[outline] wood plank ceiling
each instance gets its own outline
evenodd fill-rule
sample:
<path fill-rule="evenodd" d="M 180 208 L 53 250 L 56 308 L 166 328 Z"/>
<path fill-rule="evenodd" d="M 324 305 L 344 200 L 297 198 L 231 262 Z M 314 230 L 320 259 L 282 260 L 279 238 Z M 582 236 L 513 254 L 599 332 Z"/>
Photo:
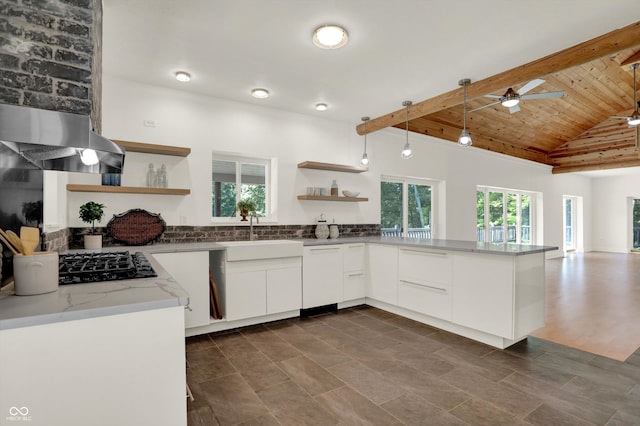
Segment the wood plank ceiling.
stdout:
<path fill-rule="evenodd" d="M 640 21 L 628 26 L 532 62 L 467 85 L 467 112 L 497 100 L 484 95 L 503 95 L 509 87 L 517 91 L 529 81 L 538 78 L 546 81 L 527 93 L 563 91 L 565 96 L 558 98 L 520 100 L 520 112 L 512 113 L 499 103 L 467 114 L 467 126 L 476 147 L 553 166 L 553 173 L 558 173 L 640 166 L 640 159 L 636 141 L 636 134 L 640 126 L 630 127 L 625 119 L 611 118 L 611 116 L 630 116 L 634 111 L 634 86 L 632 64 L 640 62 Z M 409 131 L 456 142 L 463 127 L 463 90 L 461 87 L 409 107 Z M 402 109 L 369 121 L 365 127 L 362 123 L 356 128 L 360 135 L 391 126 L 405 130 L 406 111 Z M 636 74 L 640 80 L 640 68 Z"/>

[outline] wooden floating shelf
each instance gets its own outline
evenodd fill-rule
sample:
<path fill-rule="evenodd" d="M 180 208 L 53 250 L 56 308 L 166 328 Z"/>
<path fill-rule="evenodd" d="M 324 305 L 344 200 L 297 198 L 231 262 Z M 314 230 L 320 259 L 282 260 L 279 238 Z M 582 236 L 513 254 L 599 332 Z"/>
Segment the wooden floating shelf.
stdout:
<path fill-rule="evenodd" d="M 368 201 L 368 198 L 358 197 L 346 197 L 326 196 L 304 195 L 298 195 L 297 198 L 299 200 L 304 200 L 327 201 L 334 201 L 353 202 L 357 202 Z"/>
<path fill-rule="evenodd" d="M 126 151 L 144 153 L 165 155 L 185 157 L 189 155 L 191 151 L 191 148 L 162 145 L 150 144 L 136 142 L 116 140 L 113 140 L 113 142 L 123 147 Z"/>
<path fill-rule="evenodd" d="M 74 184 L 67 184 L 67 190 L 73 192 L 90 192 L 113 193 L 147 194 L 164 195 L 186 195 L 190 194 L 190 189 L 162 188 L 133 187 L 121 186 L 94 185 Z"/>
<path fill-rule="evenodd" d="M 305 162 L 298 163 L 297 167 L 300 168 L 315 169 L 319 170 L 332 171 L 354 173 L 361 173 L 369 170 L 366 168 L 347 165 L 309 161 L 303 161 Z"/>

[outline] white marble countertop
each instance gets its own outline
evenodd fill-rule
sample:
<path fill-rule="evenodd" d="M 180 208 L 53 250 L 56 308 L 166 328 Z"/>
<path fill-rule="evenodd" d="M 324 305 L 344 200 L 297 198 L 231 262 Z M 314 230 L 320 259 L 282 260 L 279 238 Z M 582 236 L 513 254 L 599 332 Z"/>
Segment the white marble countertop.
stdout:
<path fill-rule="evenodd" d="M 100 251 L 119 251 L 142 252 L 150 262 L 158 277 L 110 281 L 82 284 L 61 285 L 55 292 L 40 295 L 16 296 L 12 284 L 0 290 L 0 330 L 40 325 L 57 322 L 68 321 L 178 306 L 187 306 L 189 302 L 188 295 L 153 258 L 152 253 L 209 250 L 219 250 L 225 248 L 214 243 L 195 243 L 193 244 L 176 244 L 126 247 L 120 246 L 104 248 Z M 82 252 L 88 250 L 74 250 L 70 252 Z"/>

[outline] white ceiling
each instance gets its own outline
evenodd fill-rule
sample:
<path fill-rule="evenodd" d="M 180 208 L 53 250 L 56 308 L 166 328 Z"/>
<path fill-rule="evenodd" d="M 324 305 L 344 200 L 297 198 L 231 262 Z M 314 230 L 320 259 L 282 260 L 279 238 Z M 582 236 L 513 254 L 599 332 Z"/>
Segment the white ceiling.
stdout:
<path fill-rule="evenodd" d="M 418 102 L 458 87 L 458 80 L 464 77 L 476 81 L 566 48 L 637 21 L 640 11 L 639 0 L 255 0 L 104 0 L 103 70 L 105 74 L 160 86 L 306 114 L 357 124 L 362 116 L 376 117 L 400 109 L 404 100 Z M 312 45 L 311 34 L 316 27 L 329 22 L 344 26 L 349 34 L 349 42 L 343 49 L 332 51 L 322 50 Z M 273 95 L 264 101 L 251 98 L 249 91 L 255 87 L 266 87 Z M 172 77 L 176 70 L 185 70 L 193 74 L 191 83 L 179 83 Z M 317 112 L 313 107 L 318 102 L 329 103 L 329 111 Z"/>

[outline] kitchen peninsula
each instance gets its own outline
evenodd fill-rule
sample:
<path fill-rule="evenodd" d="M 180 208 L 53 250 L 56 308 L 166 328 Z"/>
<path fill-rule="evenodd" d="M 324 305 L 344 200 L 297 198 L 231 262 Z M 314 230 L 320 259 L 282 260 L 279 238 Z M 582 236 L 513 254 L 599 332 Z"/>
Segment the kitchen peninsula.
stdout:
<path fill-rule="evenodd" d="M 287 283 L 293 282 L 294 263 L 282 260 L 302 257 L 301 289 L 295 306 L 289 305 L 273 315 L 245 313 L 233 319 L 214 320 L 209 317 L 208 300 L 209 284 L 207 269 L 220 267 L 211 260 L 224 261 L 228 243 L 167 244 L 132 248 L 143 251 L 152 264 L 159 277 L 63 286 L 55 293 L 33 296 L 16 296 L 6 289 L 0 292 L 0 340 L 2 349 L 0 407 L 5 413 L 12 406 L 28 406 L 34 420 L 64 416 L 66 424 L 89 424 L 97 415 L 117 424 L 123 415 L 130 421 L 139 412 L 146 416 L 135 424 L 185 424 L 185 376 L 184 367 L 185 305 L 189 305 L 188 315 L 204 313 L 205 325 L 187 326 L 186 335 L 194 335 L 300 315 L 300 309 L 315 306 L 314 300 L 321 300 L 323 305 L 336 303 L 338 308 L 367 304 L 503 349 L 544 324 L 544 253 L 557 247 L 478 243 L 465 241 L 408 239 L 388 237 L 358 237 L 324 240 L 296 240 L 305 249 L 299 254 L 290 254 L 280 260 L 287 266 Z M 168 274 L 162 260 L 178 254 L 190 266 L 189 256 L 203 260 L 201 267 L 190 268 L 194 275 L 185 282 Z M 306 273 L 312 269 L 333 273 L 333 280 L 310 289 L 312 282 Z M 56 383 L 66 383 L 65 389 L 70 390 L 68 412 L 64 403 L 49 396 Z M 219 284 L 223 314 L 230 305 L 244 302 L 229 300 L 228 282 L 221 280 Z M 276 297 L 289 295 L 293 287 L 275 286 Z M 310 290 L 317 299 L 305 299 Z M 150 412 L 159 416 L 150 422 Z M 263 243 L 246 241 L 245 246 Z M 257 275 L 251 269 L 252 284 Z M 267 275 L 271 266 L 262 266 Z M 263 265 L 272 263 L 258 260 Z"/>

